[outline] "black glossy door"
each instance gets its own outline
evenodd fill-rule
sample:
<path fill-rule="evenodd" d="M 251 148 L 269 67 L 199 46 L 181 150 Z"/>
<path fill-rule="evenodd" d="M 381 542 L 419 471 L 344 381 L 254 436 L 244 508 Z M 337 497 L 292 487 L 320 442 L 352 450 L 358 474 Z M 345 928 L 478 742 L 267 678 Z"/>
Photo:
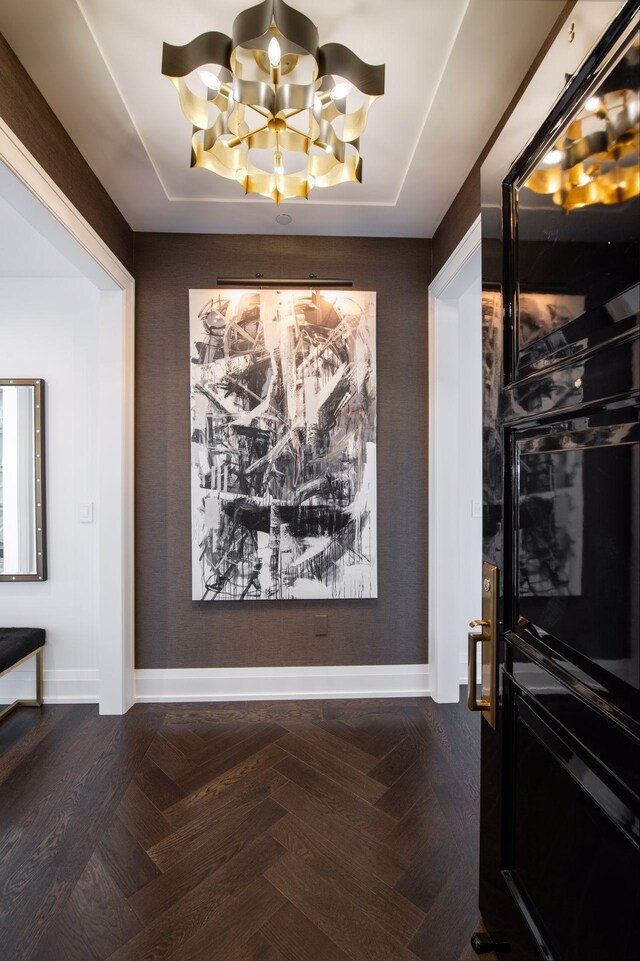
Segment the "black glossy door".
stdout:
<path fill-rule="evenodd" d="M 640 842 L 640 453 L 639 386 L 640 200 L 638 196 L 638 2 L 625 6 L 585 65 L 567 87 L 549 118 L 499 184 L 486 184 L 483 169 L 484 559 L 500 567 L 502 590 L 498 668 L 500 696 L 497 729 L 482 718 L 482 763 L 480 908 L 489 932 L 501 932 L 518 961 L 543 957 L 572 961 L 639 958 L 640 954 L 639 848 Z"/>

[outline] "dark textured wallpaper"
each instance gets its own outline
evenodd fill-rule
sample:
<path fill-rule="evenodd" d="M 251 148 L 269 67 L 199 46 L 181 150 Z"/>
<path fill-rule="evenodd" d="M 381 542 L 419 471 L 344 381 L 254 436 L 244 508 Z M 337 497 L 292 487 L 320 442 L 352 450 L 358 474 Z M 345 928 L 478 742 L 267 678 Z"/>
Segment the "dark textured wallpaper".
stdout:
<path fill-rule="evenodd" d="M 397 239 L 168 234 L 135 234 L 136 311 L 136 664 L 141 668 L 234 667 L 296 665 L 418 663 L 427 660 L 427 307 L 429 241 Z M 378 600 L 199 602 L 191 600 L 189 288 L 215 287 L 217 276 L 251 276 L 256 272 L 275 277 L 344 277 L 352 279 L 356 288 L 377 291 L 378 462 Z M 328 614 L 328 634 L 316 637 L 314 630 L 316 614 Z"/>
<path fill-rule="evenodd" d="M 133 231 L 64 128 L 4 38 L 0 33 L 0 115 L 73 204 L 92 226 L 128 270 L 133 273 Z"/>

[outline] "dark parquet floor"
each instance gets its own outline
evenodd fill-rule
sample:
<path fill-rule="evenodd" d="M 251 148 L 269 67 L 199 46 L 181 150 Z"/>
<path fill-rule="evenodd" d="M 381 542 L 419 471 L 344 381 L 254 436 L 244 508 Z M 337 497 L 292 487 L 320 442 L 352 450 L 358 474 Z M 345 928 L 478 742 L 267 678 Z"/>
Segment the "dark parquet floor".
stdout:
<path fill-rule="evenodd" d="M 479 722 L 463 705 L 436 705 L 428 699 L 137 705 L 124 717 L 99 717 L 95 706 L 55 706 L 17 712 L 0 725 L 0 954 L 5 961 L 414 961 L 457 961 L 477 920 Z"/>

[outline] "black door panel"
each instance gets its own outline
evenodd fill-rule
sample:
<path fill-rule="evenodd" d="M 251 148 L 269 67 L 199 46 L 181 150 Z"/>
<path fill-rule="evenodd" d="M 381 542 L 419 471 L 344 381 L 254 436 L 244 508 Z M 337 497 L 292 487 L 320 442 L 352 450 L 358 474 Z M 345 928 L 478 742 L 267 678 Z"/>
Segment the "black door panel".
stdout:
<path fill-rule="evenodd" d="M 627 323 L 634 326 L 615 342 L 603 345 L 594 353 L 574 358 L 550 370 L 528 376 L 511 384 L 503 392 L 503 422 L 507 424 L 550 417 L 557 418 L 567 413 L 597 408 L 618 406 L 628 400 L 634 401 L 640 386 L 640 344 L 637 338 L 637 315 Z"/>
<path fill-rule="evenodd" d="M 586 692 L 570 675 L 566 675 L 558 664 L 548 661 L 543 665 L 539 662 L 540 652 L 538 646 L 534 647 L 523 637 L 510 633 L 510 664 L 507 673 L 519 690 L 534 700 L 540 713 L 547 717 L 549 724 L 566 732 L 565 738 L 574 741 L 574 754 L 583 751 L 583 759 L 591 769 L 598 770 L 598 777 L 609 785 L 614 793 L 623 797 L 631 810 L 637 812 L 640 795 L 640 770 L 637 765 L 635 753 L 637 730 L 625 723 L 627 718 L 603 711 L 600 704 Z"/>
<path fill-rule="evenodd" d="M 483 318 L 484 560 L 500 567 L 499 711 L 495 731 L 482 719 L 480 905 L 487 928 L 503 934 L 518 959 L 549 958 L 558 961 L 620 961 L 637 957 L 640 944 L 640 202 L 640 54 L 637 0 L 625 5 L 523 153 L 504 173 L 502 183 L 486 183 L 490 162 L 482 172 Z"/>
<path fill-rule="evenodd" d="M 640 426 L 637 422 L 572 430 L 573 424 L 565 424 L 565 429 L 539 435 L 529 431 L 515 437 L 515 502 L 517 539 L 515 543 L 515 624 L 527 621 L 535 635 L 574 659 L 577 665 L 603 679 L 609 688 L 623 684 L 634 690 L 621 695 L 626 704 L 640 688 L 640 674 L 637 601 L 640 578 L 640 512 L 637 505 L 640 476 Z"/>
<path fill-rule="evenodd" d="M 514 895 L 520 899 L 535 923 L 543 954 L 553 957 L 600 961 L 606 958 L 635 959 L 640 935 L 640 917 L 637 886 L 628 883 L 637 871 L 638 815 L 624 799 L 602 777 L 595 757 L 589 758 L 588 752 L 529 696 L 513 686 L 513 764 L 511 849 L 505 857 L 507 878 Z M 611 868 L 603 878 L 601 870 L 607 863 Z M 611 923 L 615 919 L 624 919 L 624 923 Z"/>
<path fill-rule="evenodd" d="M 636 284 L 620 294 L 615 296 L 608 302 L 586 311 L 574 321 L 540 338 L 524 349 L 521 345 L 518 360 L 518 377 L 521 378 L 529 374 L 578 357 L 585 357 L 603 344 L 612 342 L 616 338 L 622 338 L 633 332 L 640 307 L 640 286 Z"/>

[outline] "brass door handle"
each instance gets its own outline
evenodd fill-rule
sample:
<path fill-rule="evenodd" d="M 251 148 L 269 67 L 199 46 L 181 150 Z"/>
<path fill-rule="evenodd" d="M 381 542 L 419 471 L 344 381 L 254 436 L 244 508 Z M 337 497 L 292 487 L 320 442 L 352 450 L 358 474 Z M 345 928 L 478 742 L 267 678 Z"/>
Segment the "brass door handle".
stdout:
<path fill-rule="evenodd" d="M 476 695 L 477 681 L 477 658 L 476 654 L 478 642 L 488 643 L 490 639 L 489 635 L 483 632 L 478 633 L 468 632 L 468 708 L 472 711 L 487 710 L 490 706 L 490 702 L 486 699 L 478 699 Z M 479 626 L 488 627 L 489 623 L 484 620 L 471 620 L 469 627 L 475 627 Z"/>
<path fill-rule="evenodd" d="M 498 685 L 498 570 L 495 565 L 485 562 L 483 566 L 482 595 L 482 618 L 470 622 L 470 628 L 480 628 L 479 632 L 468 632 L 468 706 L 471 711 L 483 711 L 483 716 L 494 729 L 496 727 L 499 696 Z M 478 643 L 482 647 L 482 692 L 480 697 L 477 696 L 477 653 Z"/>

